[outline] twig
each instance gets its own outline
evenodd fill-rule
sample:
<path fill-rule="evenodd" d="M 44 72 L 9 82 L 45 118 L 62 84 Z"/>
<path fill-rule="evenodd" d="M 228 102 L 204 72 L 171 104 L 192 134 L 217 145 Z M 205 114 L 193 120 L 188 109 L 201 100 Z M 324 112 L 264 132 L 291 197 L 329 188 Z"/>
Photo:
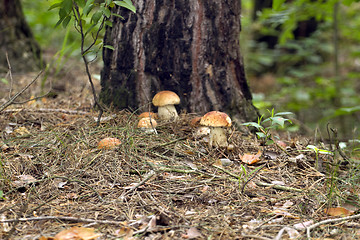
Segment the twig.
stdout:
<path fill-rule="evenodd" d="M 61 113 L 68 114 L 83 115 L 87 115 L 91 113 L 89 112 L 75 110 L 63 109 L 49 109 L 45 108 L 33 109 L 21 108 L 23 109 L 8 109 L 3 111 L 3 113 L 15 113 L 23 111 L 30 112 L 50 113 Z"/>
<path fill-rule="evenodd" d="M 349 216 L 341 218 L 332 219 L 328 219 L 323 221 L 321 221 L 310 226 L 306 228 L 307 235 L 307 239 L 311 240 L 311 233 L 310 231 L 315 228 L 321 225 L 331 223 L 339 222 L 353 219 L 360 218 L 360 214 L 356 214 L 358 215 Z"/>
<path fill-rule="evenodd" d="M 291 187 L 284 186 L 272 184 L 261 182 L 255 182 L 256 185 L 266 187 L 271 187 L 278 190 L 289 191 L 301 192 L 304 190 L 300 189 L 299 189 Z"/>
<path fill-rule="evenodd" d="M 275 238 L 272 240 L 279 240 L 283 239 L 282 236 L 284 232 L 284 231 L 295 230 L 293 228 L 287 227 L 283 227 L 279 232 Z"/>
<path fill-rule="evenodd" d="M 13 225 L 9 232 L 6 235 L 4 239 L 5 240 L 11 239 L 11 237 L 15 231 L 16 230 L 16 226 L 18 225 L 20 221 L 18 220 L 19 218 L 15 219 L 13 220 L 15 220 Z M 19 213 L 16 215 L 21 216 L 23 214 L 25 214 L 26 210 L 27 210 L 30 199 L 29 196 L 26 201 L 21 207 Z"/>
<path fill-rule="evenodd" d="M 144 184 L 148 181 L 155 175 L 156 175 L 156 172 L 152 170 L 147 174 L 149 175 L 137 184 L 135 186 L 131 187 L 129 191 L 123 193 L 119 198 L 122 200 L 123 200 L 125 196 L 131 193 Z"/>
<path fill-rule="evenodd" d="M 34 217 L 24 218 L 12 219 L 0 220 L 0 223 L 6 223 L 19 221 L 20 222 L 33 221 L 52 220 L 70 221 L 79 222 L 92 223 L 103 224 L 118 225 L 125 226 L 124 222 L 123 221 L 107 220 L 100 220 L 81 218 L 72 217 L 60 216 L 42 216 L 38 217 Z"/>
<path fill-rule="evenodd" d="M 64 179 L 69 181 L 72 182 L 77 182 L 87 187 L 95 193 L 98 197 L 100 201 L 104 201 L 103 200 L 100 194 L 92 187 L 85 182 L 80 180 L 75 179 L 71 179 L 67 177 L 54 175 L 55 176 L 53 176 L 48 179 L 57 178 Z"/>
<path fill-rule="evenodd" d="M 212 166 L 224 172 L 234 178 L 237 179 L 239 178 L 239 176 L 221 167 L 214 164 Z"/>
<path fill-rule="evenodd" d="M 149 149 L 155 148 L 158 147 L 163 147 L 177 142 L 183 140 L 187 139 L 187 137 L 183 137 L 183 138 L 176 139 L 172 141 L 166 143 L 153 146 L 149 147 Z"/>
<path fill-rule="evenodd" d="M 272 239 L 264 237 L 253 235 L 249 235 L 243 234 L 245 235 L 241 235 L 241 237 L 246 238 L 256 239 L 265 240 L 272 240 Z"/>
<path fill-rule="evenodd" d="M 336 148 L 342 158 L 346 161 L 350 160 L 349 159 L 346 155 L 342 150 L 339 144 L 338 136 L 337 133 L 337 129 L 330 128 L 334 135 L 334 139 Z"/>
<path fill-rule="evenodd" d="M 1 112 L 6 108 L 12 104 L 13 104 L 13 103 L 16 99 L 17 98 L 29 88 L 39 77 L 43 72 L 43 70 L 41 70 L 35 78 L 21 90 L 18 92 L 5 103 L 0 106 L 0 112 Z"/>
<path fill-rule="evenodd" d="M 10 86 L 9 95 L 9 99 L 11 98 L 13 86 L 12 70 L 12 69 L 9 58 L 8 57 L 8 53 L 7 50 L 5 54 L 7 62 L 9 71 L 8 70 L 8 74 L 10 79 Z"/>

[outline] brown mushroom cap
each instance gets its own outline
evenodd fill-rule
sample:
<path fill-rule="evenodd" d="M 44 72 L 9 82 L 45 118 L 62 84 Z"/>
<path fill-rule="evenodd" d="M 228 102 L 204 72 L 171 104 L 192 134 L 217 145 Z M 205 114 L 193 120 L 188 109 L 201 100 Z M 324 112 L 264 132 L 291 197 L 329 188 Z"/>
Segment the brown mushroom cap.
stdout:
<path fill-rule="evenodd" d="M 151 115 L 151 118 L 156 119 L 158 119 L 158 115 L 156 113 L 150 112 L 145 112 L 141 113 L 138 117 L 138 119 L 144 118 L 146 117 L 150 117 Z"/>
<path fill-rule="evenodd" d="M 157 123 L 155 119 L 151 118 L 151 121 L 149 117 L 144 117 L 146 118 L 141 118 L 138 123 L 137 127 L 140 128 L 150 128 L 154 127 L 154 129 L 157 125 Z"/>
<path fill-rule="evenodd" d="M 116 147 L 116 146 L 121 144 L 121 141 L 119 139 L 115 138 L 107 137 L 109 138 L 105 138 L 100 141 L 99 141 L 98 145 L 98 149 L 112 149 Z"/>
<path fill-rule="evenodd" d="M 200 125 L 212 127 L 230 127 L 231 125 L 231 120 L 229 116 L 225 113 L 217 111 L 212 111 L 207 113 L 201 118 L 200 123 Z"/>
<path fill-rule="evenodd" d="M 156 94 L 153 99 L 152 102 L 154 106 L 158 106 L 173 105 L 178 104 L 180 103 L 180 99 L 178 95 L 175 93 L 171 91 L 161 91 Z"/>

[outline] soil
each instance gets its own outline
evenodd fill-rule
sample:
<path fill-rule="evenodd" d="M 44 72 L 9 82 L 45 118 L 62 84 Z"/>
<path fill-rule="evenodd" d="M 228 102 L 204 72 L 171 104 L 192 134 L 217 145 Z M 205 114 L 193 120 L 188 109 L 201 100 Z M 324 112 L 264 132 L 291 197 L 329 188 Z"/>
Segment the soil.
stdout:
<path fill-rule="evenodd" d="M 229 128 L 229 141 L 233 148 L 225 149 L 209 148 L 205 138 L 194 138 L 196 127 L 189 124 L 196 114 L 181 114 L 176 122 L 158 122 L 157 132 L 145 132 L 136 128 L 138 111 L 105 111 L 99 127 L 96 123 L 98 113 L 92 109 L 93 98 L 81 63 L 71 64 L 59 74 L 46 80 L 45 89 L 50 89 L 50 79 L 53 80 L 52 96 L 21 104 L 12 105 L 0 112 L 1 146 L 1 181 L 0 190 L 4 193 L 0 202 L 0 239 L 50 239 L 63 230 L 76 226 L 91 228 L 99 235 L 87 238 L 81 237 L 71 239 L 300 239 L 307 239 L 306 227 L 310 226 L 309 233 L 313 239 L 360 239 L 360 223 L 358 214 L 359 192 L 358 156 L 345 152 L 349 159 L 345 161 L 335 150 L 335 155 L 317 154 L 305 147 L 311 144 L 323 149 L 329 148 L 302 136 L 288 136 L 286 132 L 281 134 L 274 132 L 281 140 L 278 144 L 262 145 L 253 134 L 241 132 L 235 127 Z M 7 101 L 10 89 L 13 95 L 33 79 L 37 73 L 23 75 L 13 75 L 14 85 L 0 83 L 1 105 Z M 112 149 L 97 149 L 98 142 L 105 137 L 114 137 L 120 140 L 121 144 Z M 15 101 L 22 101 L 41 94 L 41 79 Z M 328 219 L 342 219 L 315 225 L 311 225 Z M 251 164 L 243 163 L 247 158 L 258 162 Z M 99 72 L 99 66 L 94 66 L 92 71 Z M 95 81 L 98 91 L 99 82 Z"/>

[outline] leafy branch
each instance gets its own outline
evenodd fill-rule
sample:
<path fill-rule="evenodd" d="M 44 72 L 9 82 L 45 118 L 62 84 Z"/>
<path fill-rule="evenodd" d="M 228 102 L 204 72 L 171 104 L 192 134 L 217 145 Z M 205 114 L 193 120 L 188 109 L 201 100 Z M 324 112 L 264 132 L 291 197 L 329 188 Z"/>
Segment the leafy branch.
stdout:
<path fill-rule="evenodd" d="M 67 28 L 72 19 L 74 20 L 74 27 L 81 37 L 81 44 L 80 49 L 86 72 L 92 91 L 94 102 L 94 108 L 98 107 L 99 113 L 97 123 L 99 125 L 103 111 L 103 107 L 99 101 L 89 67 L 89 61 L 86 56 L 89 53 L 93 51 L 94 46 L 99 45 L 99 47 L 95 54 L 104 47 L 112 49 L 114 48 L 111 46 L 104 46 L 103 41 L 99 39 L 104 26 L 112 27 L 112 22 L 109 20 L 111 16 L 121 17 L 120 15 L 116 14 L 111 11 L 116 5 L 127 9 L 135 13 L 137 11 L 130 0 L 117 1 L 107 0 L 98 1 L 92 0 L 63 0 L 50 6 L 49 10 L 59 8 L 59 19 L 56 25 L 57 28 L 61 23 L 64 28 Z M 88 39 L 91 34 L 91 40 L 87 45 Z"/>

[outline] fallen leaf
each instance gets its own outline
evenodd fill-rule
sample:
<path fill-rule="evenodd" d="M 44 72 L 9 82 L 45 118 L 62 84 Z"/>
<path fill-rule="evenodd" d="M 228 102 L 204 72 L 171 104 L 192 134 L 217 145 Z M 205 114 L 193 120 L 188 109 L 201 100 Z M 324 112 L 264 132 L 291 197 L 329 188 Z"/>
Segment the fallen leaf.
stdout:
<path fill-rule="evenodd" d="M 55 240 L 92 240 L 97 238 L 101 236 L 101 234 L 99 234 L 95 233 L 93 228 L 73 227 L 72 228 L 64 230 L 55 235 Z"/>
<path fill-rule="evenodd" d="M 198 127 L 200 124 L 201 117 L 193 117 L 195 118 L 191 119 L 190 124 L 191 127 Z"/>
<path fill-rule="evenodd" d="M 288 145 L 284 142 L 280 140 L 277 140 L 276 143 L 280 146 L 284 148 L 288 147 L 286 146 Z"/>
<path fill-rule="evenodd" d="M 33 94 L 30 98 L 30 101 L 28 101 L 27 105 L 30 105 L 28 106 L 35 104 L 36 102 L 35 97 Z"/>
<path fill-rule="evenodd" d="M 35 183 L 37 181 L 33 176 L 29 175 L 20 175 L 16 176 L 18 180 L 14 181 L 13 182 L 14 187 L 21 188 L 19 187 L 24 187 L 28 184 Z"/>
<path fill-rule="evenodd" d="M 133 230 L 131 228 L 127 227 L 123 227 L 115 231 L 115 233 L 118 237 L 122 237 L 122 238 L 126 239 L 132 236 L 133 234 Z"/>
<path fill-rule="evenodd" d="M 336 207 L 334 208 L 327 208 L 323 211 L 327 214 L 331 216 L 349 216 L 353 214 L 354 212 L 342 207 Z"/>
<path fill-rule="evenodd" d="M 243 155 L 241 156 L 240 154 L 240 158 L 243 163 L 249 164 L 253 164 L 259 161 L 260 161 L 260 157 L 262 154 L 263 153 L 259 150 L 257 154 L 254 154 L 246 153 Z"/>
<path fill-rule="evenodd" d="M 15 134 L 19 136 L 29 135 L 30 134 L 29 130 L 25 127 L 18 127 L 20 128 L 16 128 L 14 131 Z"/>
<path fill-rule="evenodd" d="M 183 238 L 188 239 L 194 239 L 200 237 L 202 237 L 202 234 L 194 227 L 192 227 L 188 229 L 186 235 L 183 235 Z"/>
<path fill-rule="evenodd" d="M 7 145 L 2 141 L 0 141 L 0 146 L 1 150 L 5 152 L 5 151 L 9 150 L 10 147 Z"/>

